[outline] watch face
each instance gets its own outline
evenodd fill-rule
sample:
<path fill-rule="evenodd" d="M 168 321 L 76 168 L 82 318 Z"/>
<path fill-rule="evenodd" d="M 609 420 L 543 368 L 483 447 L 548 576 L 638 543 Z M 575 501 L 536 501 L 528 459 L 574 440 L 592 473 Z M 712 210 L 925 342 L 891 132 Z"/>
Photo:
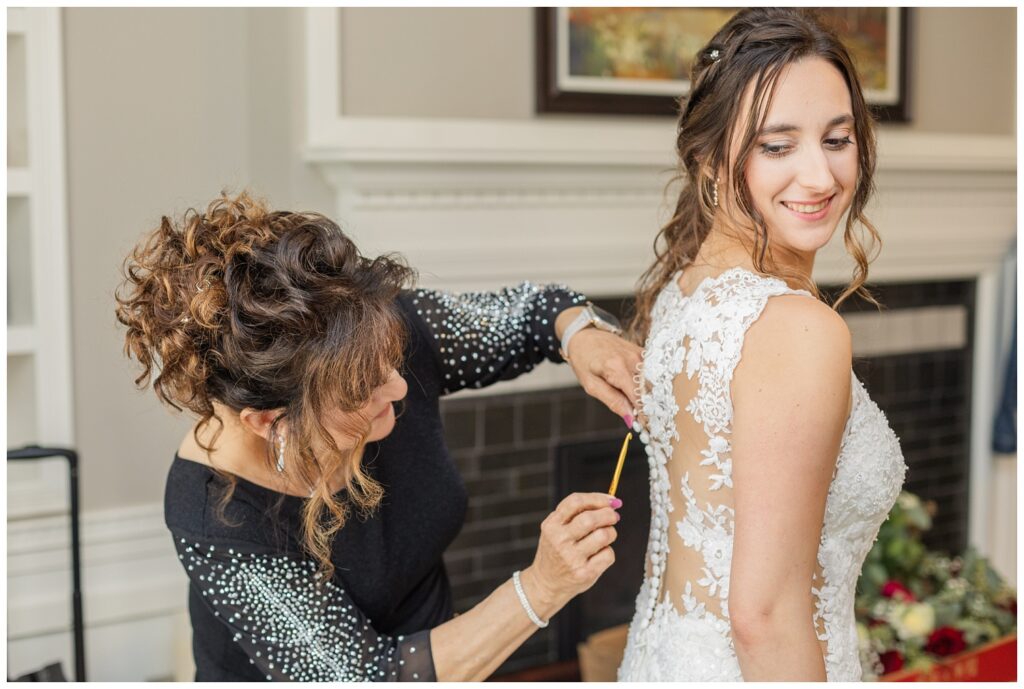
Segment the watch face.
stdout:
<path fill-rule="evenodd" d="M 591 304 L 590 307 L 597 320 L 595 324 L 597 327 L 606 326 L 606 329 L 617 331 L 621 331 L 621 326 L 619 320 L 611 313 L 595 305 Z"/>

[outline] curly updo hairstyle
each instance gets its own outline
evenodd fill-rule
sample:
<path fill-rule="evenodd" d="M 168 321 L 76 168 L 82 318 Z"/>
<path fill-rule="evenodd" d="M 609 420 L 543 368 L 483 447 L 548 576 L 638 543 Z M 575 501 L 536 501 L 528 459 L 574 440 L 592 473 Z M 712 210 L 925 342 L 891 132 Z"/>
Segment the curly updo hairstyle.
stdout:
<path fill-rule="evenodd" d="M 323 423 L 330 415 L 361 409 L 401 362 L 406 330 L 395 299 L 415 275 L 397 256 L 366 258 L 334 222 L 321 214 L 274 211 L 244 192 L 234 197 L 223 194 L 202 212 L 190 208 L 177 225 L 167 217 L 130 254 L 123 265 L 124 280 L 117 293 L 117 319 L 126 327 L 125 354 L 141 363 L 142 371 L 135 382 L 142 389 L 150 383 L 160 400 L 179 411 L 186 409 L 199 416 L 194 437 L 208 452 L 224 427 L 213 406 L 216 401 L 237 413 L 244 409 L 283 410 L 271 430 L 285 438 L 287 468 L 305 485 L 316 486 L 303 513 L 304 546 L 331 573 L 329 555 L 331 538 L 344 524 L 351 506 L 363 514 L 377 506 L 383 492 L 379 484 L 363 472 L 354 450 L 340 450 Z M 356 439 L 359 450 L 370 429 L 370 420 L 356 415 L 344 430 Z M 208 445 L 202 445 L 198 433 L 214 421 L 220 423 Z M 219 471 L 227 482 L 221 509 L 229 502 L 236 484 L 234 477 Z M 344 476 L 344 489 L 334 496 L 325 477 Z M 275 463 L 273 447 L 268 442 L 267 463 Z"/>
<path fill-rule="evenodd" d="M 844 78 L 851 97 L 858 159 L 858 180 L 844 230 L 845 247 L 855 262 L 852 278 L 835 302 L 833 309 L 855 292 L 870 302 L 878 304 L 864 287 L 870 263 L 880 247 L 880 236 L 863 212 L 874 189 L 873 177 L 876 163 L 875 121 L 864 99 L 857 72 L 846 48 L 811 10 L 761 7 L 744 9 L 733 16 L 698 54 L 690 72 L 691 91 L 682 106 L 677 131 L 678 170 L 675 180 L 684 182 L 673 215 L 654 240 L 655 260 L 638 282 L 636 310 L 629 332 L 642 343 L 650 327 L 650 311 L 659 292 L 677 271 L 693 260 L 710 231 L 716 210 L 712 201 L 717 171 L 728 164 L 732 140 L 740 136 L 739 152 L 729 176 L 741 223 L 752 227 L 755 235 L 751 250 L 754 268 L 762 273 L 796 281 L 813 294 L 820 295 L 812 280 L 776 264 L 772 257 L 767 227 L 751 198 L 746 183 L 744 169 L 769 110 L 778 76 L 786 66 L 808 57 L 820 57 L 835 67 Z M 736 131 L 742 118 L 740 96 L 750 84 L 754 85 L 746 131 Z M 855 230 L 858 223 L 869 236 L 871 248 L 866 248 Z"/>

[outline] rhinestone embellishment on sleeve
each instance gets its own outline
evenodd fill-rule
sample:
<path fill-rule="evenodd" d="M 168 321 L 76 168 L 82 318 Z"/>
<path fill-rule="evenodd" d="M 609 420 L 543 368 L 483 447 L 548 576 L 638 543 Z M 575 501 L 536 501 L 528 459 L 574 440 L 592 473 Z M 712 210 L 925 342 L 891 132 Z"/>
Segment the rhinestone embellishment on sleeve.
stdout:
<path fill-rule="evenodd" d="M 313 562 L 277 555 L 241 553 L 234 548 L 207 546 L 178 537 L 176 543 L 179 557 L 191 579 L 216 617 L 228 627 L 235 642 L 240 644 L 268 680 L 317 681 L 393 681 L 415 679 L 432 671 L 432 662 L 408 668 L 404 658 L 417 652 L 411 637 L 390 637 L 376 633 L 368 620 L 339 586 L 322 578 Z"/>
<path fill-rule="evenodd" d="M 544 359 L 560 361 L 554 323 L 558 314 L 565 309 L 586 301 L 586 297 L 559 285 L 537 285 L 525 282 L 515 287 L 509 287 L 493 292 L 454 293 L 423 289 L 414 291 L 412 302 L 417 314 L 426 324 L 434 339 L 444 373 L 443 392 L 448 393 L 468 387 L 480 388 L 497 380 L 511 377 L 530 370 Z"/>

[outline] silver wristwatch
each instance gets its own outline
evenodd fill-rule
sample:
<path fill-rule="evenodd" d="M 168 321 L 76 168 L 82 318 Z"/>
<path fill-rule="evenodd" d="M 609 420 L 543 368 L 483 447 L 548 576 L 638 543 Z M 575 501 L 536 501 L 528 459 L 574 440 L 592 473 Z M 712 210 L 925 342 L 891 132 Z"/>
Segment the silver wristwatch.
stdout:
<path fill-rule="evenodd" d="M 569 360 L 569 345 L 572 337 L 577 333 L 585 328 L 592 326 L 617 335 L 623 332 L 619 321 L 614 315 L 588 301 L 583 310 L 567 327 L 562 335 L 560 353 L 564 360 Z"/>

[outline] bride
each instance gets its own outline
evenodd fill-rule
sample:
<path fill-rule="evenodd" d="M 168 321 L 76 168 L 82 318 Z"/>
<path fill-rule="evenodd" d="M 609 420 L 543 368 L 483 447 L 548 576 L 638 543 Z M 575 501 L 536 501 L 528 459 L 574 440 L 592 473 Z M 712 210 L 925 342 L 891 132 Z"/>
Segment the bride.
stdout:
<path fill-rule="evenodd" d="M 879 237 L 863 213 L 872 189 L 875 154 L 873 124 L 850 56 L 837 39 L 806 11 L 755 7 L 737 13 L 700 53 L 691 77 L 692 92 L 679 121 L 677 145 L 685 185 L 671 221 L 662 229 L 658 258 L 642 279 L 634 328 L 646 340 L 637 426 L 649 456 L 652 516 L 644 578 L 619 675 L 619 680 L 859 680 L 861 675 L 854 615 L 855 587 L 864 558 L 901 487 L 906 469 L 896 436 L 851 370 L 851 336 L 842 318 L 820 298 L 811 277 L 815 253 L 827 244 L 845 213 L 844 244 L 856 263 L 852 279 L 835 304 L 856 293 L 874 302 L 864 287 L 870 257 L 854 229 L 858 223 L 876 243 Z"/>

